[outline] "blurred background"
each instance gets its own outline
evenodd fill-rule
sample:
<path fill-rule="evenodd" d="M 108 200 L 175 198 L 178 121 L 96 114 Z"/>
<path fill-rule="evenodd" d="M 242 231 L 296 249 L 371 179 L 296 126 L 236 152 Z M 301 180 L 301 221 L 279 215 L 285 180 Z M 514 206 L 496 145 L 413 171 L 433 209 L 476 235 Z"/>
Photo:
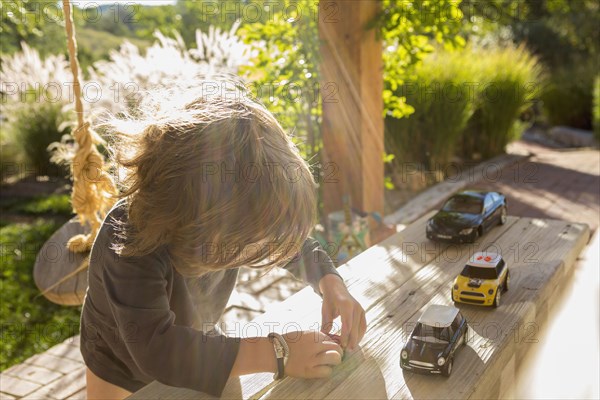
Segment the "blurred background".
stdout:
<path fill-rule="evenodd" d="M 473 165 L 505 153 L 507 145 L 523 137 L 550 146 L 570 145 L 595 146 L 600 138 L 600 3 L 596 0 L 493 0 L 382 1 L 382 13 L 370 23 L 384 43 L 385 174 L 387 215 L 428 187 L 449 177 L 448 165 Z M 253 93 L 273 112 L 298 145 L 304 157 L 318 170 L 322 147 L 318 15 L 316 1 L 177 1 L 76 1 L 74 16 L 84 91 L 84 105 L 92 124 L 101 119 L 103 111 L 133 113 L 145 90 L 189 80 L 199 74 L 222 73 L 236 74 L 250 82 Z M 78 333 L 80 307 L 60 307 L 39 296 L 30 272 L 37 253 L 47 238 L 72 216 L 70 201 L 71 182 L 66 167 L 51 162 L 48 147 L 54 142 L 70 143 L 75 118 L 70 93 L 71 72 L 69 68 L 62 10 L 59 1 L 1 1 L 0 50 L 0 143 L 2 154 L 2 183 L 0 231 L 2 265 L 0 317 L 3 322 L 40 335 L 3 330 L 0 357 L 1 371 Z M 408 161 L 426 171 L 407 178 L 402 168 Z M 321 211 L 321 225 L 327 224 Z M 598 318 L 597 306 L 592 316 Z"/>

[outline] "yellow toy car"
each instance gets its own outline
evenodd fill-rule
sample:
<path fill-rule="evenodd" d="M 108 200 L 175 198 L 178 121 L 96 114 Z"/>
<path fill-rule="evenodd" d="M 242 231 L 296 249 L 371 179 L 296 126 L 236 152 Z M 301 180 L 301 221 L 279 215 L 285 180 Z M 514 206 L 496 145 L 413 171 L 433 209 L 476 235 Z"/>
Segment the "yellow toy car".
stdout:
<path fill-rule="evenodd" d="M 508 290 L 510 278 L 510 274 L 508 266 L 499 254 L 483 252 L 478 252 L 471 257 L 460 274 L 456 278 L 451 293 L 451 297 L 454 302 L 459 302 L 489 306 L 498 307 L 500 304 L 502 293 Z"/>

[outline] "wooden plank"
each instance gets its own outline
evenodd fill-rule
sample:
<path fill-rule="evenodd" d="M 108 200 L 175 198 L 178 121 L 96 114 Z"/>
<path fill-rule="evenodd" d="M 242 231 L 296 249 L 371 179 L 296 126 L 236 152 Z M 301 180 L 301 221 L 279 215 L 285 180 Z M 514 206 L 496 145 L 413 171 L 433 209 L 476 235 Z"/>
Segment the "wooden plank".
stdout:
<path fill-rule="evenodd" d="M 427 264 L 415 272 L 413 276 L 406 280 L 394 290 L 389 290 L 377 302 L 365 307 L 367 311 L 368 330 L 362 342 L 361 350 L 347 357 L 342 368 L 338 369 L 334 378 L 329 380 L 315 380 L 311 381 L 288 378 L 271 391 L 265 398 L 282 398 L 289 397 L 310 398 L 325 398 L 330 392 L 332 398 L 361 398 L 366 394 L 361 388 L 361 383 L 368 382 L 379 377 L 372 375 L 372 362 L 365 365 L 353 359 L 357 357 L 361 360 L 367 360 L 369 355 L 368 350 L 378 352 L 383 361 L 393 354 L 399 355 L 401 344 L 396 331 L 403 326 L 432 296 L 440 288 L 432 286 L 440 272 L 447 272 L 445 267 L 439 265 L 447 258 L 456 256 L 441 252 L 435 257 L 427 259 Z M 488 245 L 506 231 L 501 229 L 495 229 L 490 232 L 479 246 L 461 246 L 464 258 L 477 249 Z M 384 387 L 375 387 L 371 384 L 366 392 L 381 393 Z M 395 383 L 394 376 L 385 376 L 385 382 L 389 385 Z M 354 387 L 342 395 L 335 388 Z M 386 391 L 393 393 L 393 387 L 386 387 Z M 515 219 L 511 218 L 507 226 L 515 223 Z M 389 346 L 400 345 L 397 349 L 392 350 Z M 367 377 L 363 376 L 360 371 L 366 371 Z M 360 370 L 357 375 L 356 369 Z"/>
<path fill-rule="evenodd" d="M 429 248 L 422 232 L 425 217 L 416 224 L 355 258 L 340 269 L 353 295 L 359 298 L 366 310 L 369 327 L 359 351 L 348 355 L 330 380 L 307 380 L 287 378 L 269 389 L 271 374 L 259 374 L 233 379 L 229 382 L 223 398 L 250 398 L 258 393 L 263 398 L 370 398 L 392 397 L 399 398 L 496 397 L 506 393 L 514 376 L 514 371 L 527 347 L 532 325 L 543 321 L 546 305 L 587 241 L 589 234 L 588 226 L 549 220 L 509 218 L 509 223 L 486 234 L 481 243 L 469 246 L 453 246 L 445 245 Z M 495 248 L 509 263 L 512 272 L 511 287 L 499 309 L 492 310 L 466 305 L 460 305 L 472 327 L 468 346 L 457 355 L 454 374 L 448 379 L 404 373 L 399 366 L 399 352 L 413 324 L 428 303 L 448 304 L 451 283 L 473 251 Z M 276 321 L 282 323 L 293 321 L 303 327 L 318 322 L 320 306 L 319 298 L 305 290 L 284 303 L 282 307 L 261 316 L 262 322 Z M 204 397 L 197 392 L 171 388 L 153 383 L 130 398 L 192 399 Z M 418 252 L 410 251 L 408 244 L 417 244 Z M 517 343 L 510 342 L 513 337 L 518 337 Z"/>
<path fill-rule="evenodd" d="M 459 305 L 469 322 L 477 326 L 471 333 L 472 338 L 469 342 L 468 351 L 463 351 L 457 355 L 453 376 L 449 379 L 412 374 L 402 372 L 398 364 L 399 352 L 412 325 L 420 313 L 415 313 L 409 320 L 402 322 L 403 317 L 389 322 L 379 329 L 383 337 L 379 339 L 375 351 L 370 343 L 365 344 L 365 352 L 376 360 L 380 367 L 379 373 L 385 378 L 387 397 L 400 398 L 443 398 L 488 397 L 497 398 L 499 393 L 499 374 L 491 366 L 492 361 L 499 359 L 499 355 L 509 355 L 508 359 L 496 363 L 501 366 L 516 364 L 510 360 L 516 352 L 500 340 L 510 335 L 506 327 L 512 328 L 520 316 L 527 317 L 532 304 L 532 293 L 518 289 L 519 281 L 512 283 L 512 288 L 504 298 L 504 304 L 497 310 L 490 310 L 468 305 Z M 448 273 L 446 283 L 441 286 L 429 287 L 436 280 L 429 280 L 421 291 L 428 293 L 419 304 L 412 304 L 410 308 L 433 303 L 448 304 L 450 286 L 454 275 L 460 271 L 461 265 L 440 265 L 440 270 Z M 364 381 L 363 375 L 372 375 L 375 371 L 367 370 L 361 365 L 357 371 L 345 381 L 345 385 L 338 391 L 330 393 L 331 398 L 348 396 L 356 399 L 351 395 L 356 388 L 353 383 Z M 587 231 L 580 226 L 570 232 L 579 235 L 576 243 L 570 245 L 565 241 L 554 249 L 557 254 L 567 250 L 567 260 L 570 254 L 578 253 L 585 244 Z M 528 221 L 524 221 L 512 228 L 512 232 L 497 240 L 504 248 L 511 245 L 516 236 Z M 546 231 L 528 229 L 529 235 L 519 237 L 524 245 L 529 243 L 529 239 L 548 235 Z M 522 262 L 511 265 L 511 272 L 529 272 L 532 266 Z M 536 276 L 540 272 L 546 277 L 550 277 L 556 272 L 556 268 L 548 267 L 536 272 Z M 559 262 L 550 253 L 539 260 L 548 263 Z M 505 332 L 499 334 L 494 330 L 498 327 L 505 327 Z M 481 393 L 471 393 L 475 387 L 481 388 Z M 488 384 L 482 383 L 482 377 L 490 378 Z M 406 330 L 396 328 L 401 326 L 407 326 Z M 417 293 L 411 298 L 418 299 Z M 554 229 L 555 234 L 561 230 Z"/>

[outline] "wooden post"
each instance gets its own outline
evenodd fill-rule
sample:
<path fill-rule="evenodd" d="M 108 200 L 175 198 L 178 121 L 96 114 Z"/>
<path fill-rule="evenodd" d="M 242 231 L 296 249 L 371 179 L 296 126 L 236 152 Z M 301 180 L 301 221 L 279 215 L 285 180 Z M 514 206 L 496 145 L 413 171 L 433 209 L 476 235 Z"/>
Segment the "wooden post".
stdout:
<path fill-rule="evenodd" d="M 367 29 L 366 25 L 380 9 L 380 2 L 371 0 L 341 1 L 322 0 L 319 4 L 319 34 L 321 41 L 321 91 L 323 102 L 323 115 L 322 130 L 324 145 L 323 155 L 324 175 L 321 181 L 323 185 L 324 208 L 325 214 L 342 209 L 343 194 L 349 194 L 352 206 L 368 212 L 378 211 L 383 217 L 384 201 L 384 167 L 382 159 L 384 150 L 382 103 L 383 78 L 382 43 L 376 39 L 375 29 Z"/>

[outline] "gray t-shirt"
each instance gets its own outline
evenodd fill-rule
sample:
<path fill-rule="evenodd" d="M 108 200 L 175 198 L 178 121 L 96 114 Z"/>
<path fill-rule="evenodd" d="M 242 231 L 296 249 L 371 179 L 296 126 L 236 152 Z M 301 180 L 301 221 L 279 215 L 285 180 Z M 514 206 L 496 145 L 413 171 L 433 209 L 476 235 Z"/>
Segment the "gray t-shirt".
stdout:
<path fill-rule="evenodd" d="M 213 272 L 198 278 L 188 278 L 181 275 L 171 264 L 165 246 L 142 257 L 120 257 L 109 247 L 116 240 L 113 220 L 126 221 L 126 203 L 121 199 L 108 213 L 96 238 L 90 256 L 88 275 L 88 285 L 81 316 L 81 352 L 86 364 L 98 377 L 132 392 L 155 380 L 168 385 L 192 389 L 220 397 L 239 350 L 239 339 L 212 332 L 207 334 L 206 327 L 217 322 L 222 315 L 237 279 L 238 269 L 230 269 Z M 322 276 L 331 273 L 339 275 L 331 259 L 316 239 L 309 237 L 304 244 L 302 252 L 285 267 L 297 278 L 305 281 L 320 295 L 318 283 Z"/>

